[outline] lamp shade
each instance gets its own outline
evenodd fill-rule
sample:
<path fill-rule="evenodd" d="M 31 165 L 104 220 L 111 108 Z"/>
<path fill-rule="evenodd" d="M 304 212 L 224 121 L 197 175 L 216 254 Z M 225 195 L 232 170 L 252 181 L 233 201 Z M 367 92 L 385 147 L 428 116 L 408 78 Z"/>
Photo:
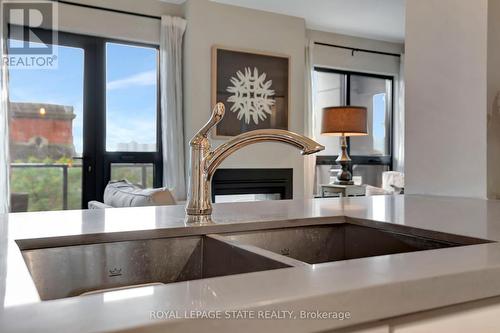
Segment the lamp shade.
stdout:
<path fill-rule="evenodd" d="M 325 135 L 338 136 L 358 136 L 367 135 L 367 110 L 365 107 L 349 106 L 343 106 L 341 107 L 329 107 L 323 108 L 321 133 Z"/>

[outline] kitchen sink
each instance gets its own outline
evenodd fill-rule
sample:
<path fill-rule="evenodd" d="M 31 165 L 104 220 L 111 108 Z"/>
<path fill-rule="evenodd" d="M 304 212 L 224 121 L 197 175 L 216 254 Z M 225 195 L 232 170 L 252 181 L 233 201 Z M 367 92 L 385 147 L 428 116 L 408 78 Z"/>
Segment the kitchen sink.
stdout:
<path fill-rule="evenodd" d="M 308 266 L 321 263 L 417 251 L 447 248 L 457 246 L 485 243 L 487 241 L 461 236 L 399 226 L 385 225 L 381 228 L 369 223 L 347 223 L 285 227 L 285 228 L 179 237 L 45 248 L 26 248 L 21 251 L 42 300 L 49 300 L 105 291 L 118 288 L 125 288 L 155 284 L 162 284 L 291 267 Z"/>
<path fill-rule="evenodd" d="M 148 284 L 169 283 L 236 274 L 290 267 L 286 262 L 263 256 L 210 236 L 193 236 L 172 238 L 70 246 L 27 250 L 21 251 L 42 300 L 48 300 L 76 296 L 98 290 Z"/>
<path fill-rule="evenodd" d="M 341 224 L 298 227 L 224 234 L 225 238 L 233 242 L 253 246 L 301 261 L 312 264 L 401 253 L 444 248 L 481 243 L 477 240 L 468 240 L 458 237 L 454 240 L 451 234 L 440 239 L 412 235 L 408 233 L 386 230 L 346 223 Z"/>

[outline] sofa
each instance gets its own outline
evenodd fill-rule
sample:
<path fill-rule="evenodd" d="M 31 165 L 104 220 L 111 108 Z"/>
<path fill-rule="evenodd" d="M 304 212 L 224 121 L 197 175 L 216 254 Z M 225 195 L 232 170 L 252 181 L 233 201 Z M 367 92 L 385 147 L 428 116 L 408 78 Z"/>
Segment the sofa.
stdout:
<path fill-rule="evenodd" d="M 124 179 L 125 180 L 110 181 L 106 187 L 104 193 L 104 202 L 95 201 L 91 201 L 87 204 L 89 209 L 100 209 L 109 208 L 130 207 L 159 206 L 172 205 L 176 205 L 177 203 L 171 192 L 167 188 L 148 189 L 144 189 L 137 185 L 131 183 Z"/>

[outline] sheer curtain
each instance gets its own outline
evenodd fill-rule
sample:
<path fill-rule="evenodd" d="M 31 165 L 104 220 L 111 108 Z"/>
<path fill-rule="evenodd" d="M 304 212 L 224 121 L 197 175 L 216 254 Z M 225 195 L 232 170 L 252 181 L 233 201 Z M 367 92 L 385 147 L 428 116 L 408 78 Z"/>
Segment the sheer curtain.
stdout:
<path fill-rule="evenodd" d="M 0 213 L 8 213 L 9 211 L 10 194 L 9 187 L 9 165 L 8 124 L 7 91 L 7 68 L 3 60 L 6 53 L 6 39 L 4 34 L 6 30 L 4 26 L 5 22 L 2 21 L 0 28 L 0 102 Z M 0 6 L 3 6 L 3 1 L 0 0 Z"/>
<path fill-rule="evenodd" d="M 161 97 L 161 115 L 163 154 L 163 178 L 164 186 L 170 189 L 178 200 L 183 200 L 186 196 L 186 188 L 184 154 L 183 107 L 183 97 L 182 90 L 183 86 L 182 77 L 182 60 L 183 38 L 186 27 L 186 20 L 178 17 L 163 16 L 161 22 L 160 51 L 160 77 Z"/>
<path fill-rule="evenodd" d="M 405 74 L 404 76 L 405 57 L 404 52 L 401 56 L 400 69 L 396 92 L 397 90 L 397 107 L 396 111 L 394 115 L 394 161 L 394 170 L 404 173 L 404 149 L 405 141 L 404 143 L 405 131 Z"/>
<path fill-rule="evenodd" d="M 314 48 L 314 41 L 310 40 L 306 44 L 305 65 L 305 89 L 306 93 L 305 98 L 304 134 L 308 137 L 313 138 L 314 134 L 314 60 L 313 56 Z M 316 157 L 314 154 L 305 156 L 304 161 L 304 199 L 313 198 L 315 180 L 314 182 L 316 162 Z"/>

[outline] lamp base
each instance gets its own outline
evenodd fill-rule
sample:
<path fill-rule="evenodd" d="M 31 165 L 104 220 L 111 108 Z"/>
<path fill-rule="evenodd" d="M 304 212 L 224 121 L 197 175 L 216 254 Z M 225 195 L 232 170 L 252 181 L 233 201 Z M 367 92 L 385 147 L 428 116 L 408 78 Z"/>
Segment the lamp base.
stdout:
<path fill-rule="evenodd" d="M 351 162 L 350 159 L 348 160 L 340 160 L 342 161 L 337 160 L 337 164 L 339 164 L 340 165 L 342 169 L 337 172 L 335 183 L 337 185 L 354 185 L 354 181 L 352 179 L 352 175 L 350 171 L 349 172 L 349 167 Z"/>
<path fill-rule="evenodd" d="M 337 177 L 335 184 L 340 185 L 354 185 L 354 182 L 352 180 L 352 175 L 349 169 L 350 163 L 351 165 L 351 160 L 347 152 L 347 144 L 346 137 L 342 135 L 341 140 L 341 153 L 336 160 L 337 164 L 341 166 L 341 170 L 338 172 Z"/>

